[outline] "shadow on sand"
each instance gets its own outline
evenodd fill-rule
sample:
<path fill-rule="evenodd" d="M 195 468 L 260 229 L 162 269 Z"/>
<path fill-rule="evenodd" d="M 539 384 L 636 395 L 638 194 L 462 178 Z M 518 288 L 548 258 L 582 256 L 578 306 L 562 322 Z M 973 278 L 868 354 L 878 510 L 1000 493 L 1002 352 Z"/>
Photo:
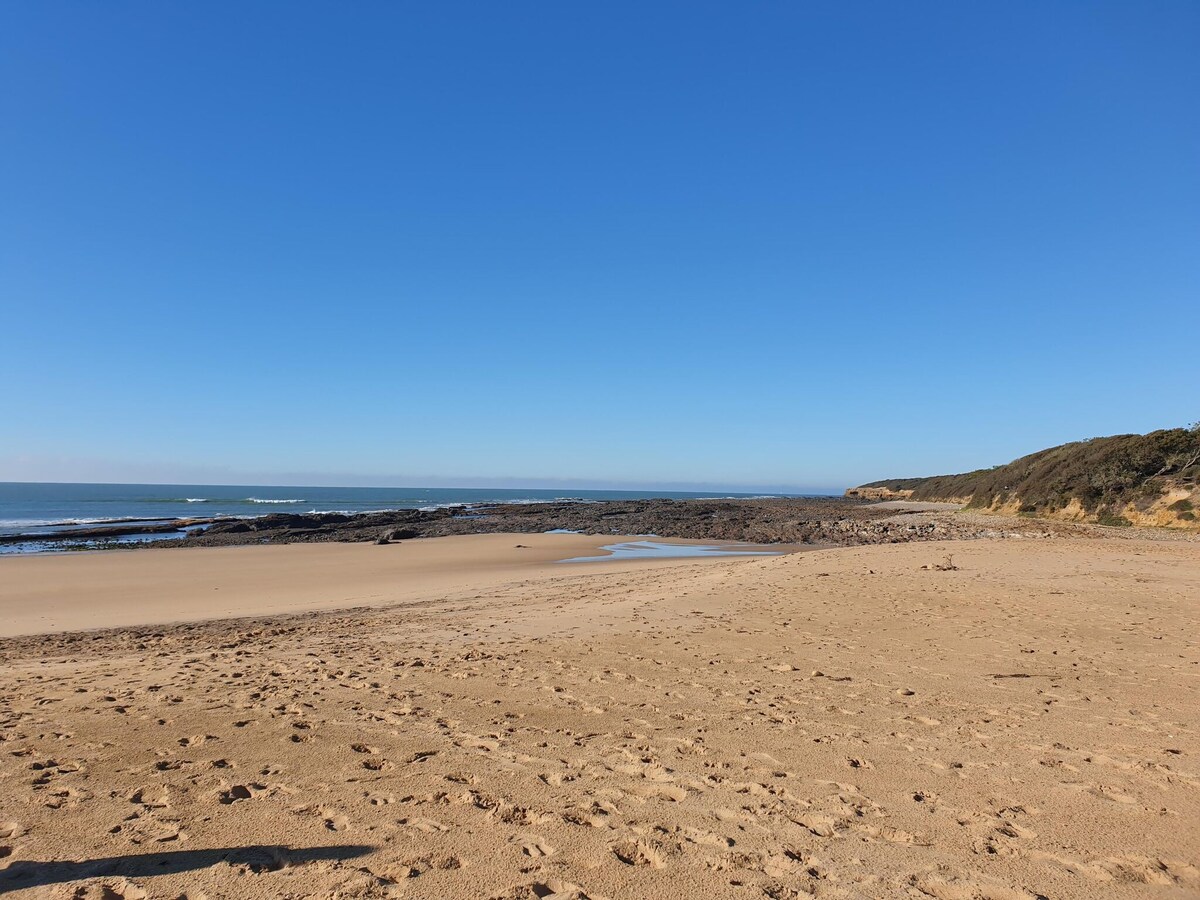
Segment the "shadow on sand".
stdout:
<path fill-rule="evenodd" d="M 288 866 L 317 861 L 339 861 L 362 856 L 375 848 L 364 845 L 353 845 L 294 848 L 278 845 L 254 845 L 244 847 L 186 850 L 157 853 L 127 855 L 78 861 L 50 861 L 16 860 L 0 873 L 0 893 L 85 879 L 107 877 L 141 878 L 207 868 L 222 862 L 245 866 L 256 872 L 279 870 Z"/>

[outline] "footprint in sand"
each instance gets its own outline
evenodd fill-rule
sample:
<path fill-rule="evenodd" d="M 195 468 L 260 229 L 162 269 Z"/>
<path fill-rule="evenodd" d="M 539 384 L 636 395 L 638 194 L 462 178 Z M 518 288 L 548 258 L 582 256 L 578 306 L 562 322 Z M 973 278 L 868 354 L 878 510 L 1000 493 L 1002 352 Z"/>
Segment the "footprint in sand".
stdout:
<path fill-rule="evenodd" d="M 1174 885 L 1185 885 L 1193 889 L 1200 887 L 1200 869 L 1186 862 L 1137 856 L 1116 856 L 1094 861 L 1085 874 L 1097 881 L 1111 880 L 1131 884 L 1141 884 L 1167 886 Z"/>
<path fill-rule="evenodd" d="M 553 879 L 545 882 L 536 882 L 516 886 L 490 896 L 488 900 L 530 900 L 535 897 L 544 900 L 608 900 L 603 896 L 586 892 L 578 884 Z"/>
<path fill-rule="evenodd" d="M 449 871 L 461 869 L 464 865 L 463 861 L 457 856 L 448 854 L 442 855 L 426 855 L 404 859 L 401 863 L 399 872 L 392 870 L 389 874 L 395 878 L 414 878 L 432 870 Z"/>
<path fill-rule="evenodd" d="M 216 735 L 199 735 L 180 738 L 177 742 L 179 746 L 186 748 L 199 746 L 207 743 L 210 741 L 219 741 L 220 739 Z"/>
<path fill-rule="evenodd" d="M 918 846 L 932 846 L 931 842 L 917 837 L 908 832 L 889 826 L 854 825 L 854 830 L 864 836 L 866 840 L 881 840 L 891 843 Z"/>
<path fill-rule="evenodd" d="M 118 827 L 119 832 L 124 835 L 135 845 L 150 843 L 163 843 L 187 840 L 187 833 L 181 829 L 179 820 L 175 819 L 159 820 L 150 815 L 128 820 Z"/>
<path fill-rule="evenodd" d="M 236 784 L 219 792 L 220 803 L 227 805 L 244 800 L 250 800 L 267 789 L 267 785 L 260 783 Z"/>
<path fill-rule="evenodd" d="M 810 815 L 793 821 L 807 829 L 815 836 L 825 838 L 833 837 L 839 824 L 839 820 L 832 816 L 826 815 Z"/>
<path fill-rule="evenodd" d="M 51 792 L 51 799 L 47 800 L 44 805 L 49 808 L 54 809 L 72 808 L 94 797 L 93 793 L 85 789 L 65 788 Z"/>
<path fill-rule="evenodd" d="M 1044 896 L 991 879 L 951 875 L 946 877 L 930 875 L 912 876 L 911 885 L 923 895 L 940 900 L 1047 900 Z"/>
<path fill-rule="evenodd" d="M 625 841 L 614 845 L 610 848 L 614 856 L 624 864 L 632 866 L 646 866 L 657 869 L 665 868 L 666 864 L 666 857 L 661 848 L 650 842 L 643 840 L 636 841 Z"/>
<path fill-rule="evenodd" d="M 148 896 L 147 892 L 133 883 L 126 880 L 122 880 L 82 885 L 71 894 L 71 900 L 145 900 Z"/>
<path fill-rule="evenodd" d="M 138 788 L 127 797 L 130 803 L 138 804 L 148 809 L 161 809 L 170 807 L 170 797 L 167 785 L 151 785 L 153 786 Z"/>
<path fill-rule="evenodd" d="M 686 789 L 672 785 L 660 784 L 648 784 L 646 785 L 635 785 L 630 788 L 630 793 L 645 799 L 658 799 L 676 803 L 682 803 L 688 795 Z"/>
<path fill-rule="evenodd" d="M 423 833 L 432 834 L 445 832 L 449 830 L 449 826 L 437 821 L 426 818 L 403 818 L 398 820 L 397 824 L 403 827 L 410 828 Z"/>
<path fill-rule="evenodd" d="M 675 829 L 676 833 L 680 835 L 689 843 L 721 849 L 732 848 L 736 843 L 735 839 L 697 828 L 688 826 Z"/>
<path fill-rule="evenodd" d="M 13 855 L 17 849 L 13 842 L 23 834 L 23 828 L 16 821 L 0 822 L 0 870 L 6 868 L 9 864 Z"/>
<path fill-rule="evenodd" d="M 521 850 L 524 855 L 534 858 L 539 858 L 551 856 L 555 854 L 557 850 L 536 836 L 515 836 L 512 841 L 520 844 Z"/>
<path fill-rule="evenodd" d="M 344 815 L 335 811 L 319 805 L 306 805 L 293 808 L 294 813 L 302 815 L 314 815 L 321 818 L 326 828 L 331 831 L 344 831 L 350 828 L 349 819 Z"/>

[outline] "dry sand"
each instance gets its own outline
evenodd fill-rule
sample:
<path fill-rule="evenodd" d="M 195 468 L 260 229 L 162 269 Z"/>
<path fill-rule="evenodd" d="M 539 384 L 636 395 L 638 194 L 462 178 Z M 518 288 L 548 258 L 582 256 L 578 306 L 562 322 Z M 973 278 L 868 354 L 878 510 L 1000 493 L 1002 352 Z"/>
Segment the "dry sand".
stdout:
<path fill-rule="evenodd" d="M 20 597 L 36 597 L 46 630 L 247 612 L 274 617 L 8 639 L 0 643 L 0 888 L 14 897 L 110 898 L 399 897 L 930 897 L 960 900 L 1200 896 L 1200 552 L 1194 543 L 1091 539 L 911 544 L 820 551 L 777 558 L 552 566 L 539 545 L 524 562 L 510 558 L 526 535 L 437 540 L 479 542 L 474 559 L 421 568 L 413 546 L 236 548 L 0 561 L 0 613 L 9 634 L 31 629 Z M 956 571 L 928 569 L 952 552 Z M 209 597 L 234 584 L 240 599 Z"/>

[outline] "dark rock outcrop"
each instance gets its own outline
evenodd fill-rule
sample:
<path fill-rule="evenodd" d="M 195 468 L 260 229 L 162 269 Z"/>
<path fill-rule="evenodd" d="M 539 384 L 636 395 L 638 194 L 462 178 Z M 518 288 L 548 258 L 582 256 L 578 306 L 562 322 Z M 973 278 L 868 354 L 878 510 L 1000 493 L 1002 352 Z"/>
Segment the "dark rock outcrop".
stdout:
<path fill-rule="evenodd" d="M 996 530 L 943 517 L 932 520 L 838 498 L 796 498 L 751 500 L 647 500 L 481 505 L 463 508 L 382 512 L 351 516 L 267 516 L 252 520 L 215 521 L 206 531 L 186 538 L 185 545 L 215 546 L 233 544 L 344 541 L 379 541 L 480 533 L 536 533 L 561 530 L 597 535 L 655 535 L 661 537 L 764 543 L 847 545 L 978 537 Z"/>

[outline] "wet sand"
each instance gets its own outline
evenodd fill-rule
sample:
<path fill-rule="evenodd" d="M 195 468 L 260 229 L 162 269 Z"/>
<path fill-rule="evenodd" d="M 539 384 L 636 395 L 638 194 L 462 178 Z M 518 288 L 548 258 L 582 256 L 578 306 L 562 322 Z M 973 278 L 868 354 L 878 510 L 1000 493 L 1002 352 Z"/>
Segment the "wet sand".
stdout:
<path fill-rule="evenodd" d="M 0 637 L 29 634 L 269 615 L 411 602 L 463 591 L 492 588 L 515 579 L 561 577 L 569 574 L 554 564 L 571 557 L 607 556 L 602 547 L 622 538 L 565 534 L 489 534 L 413 540 L 385 545 L 340 543 L 80 552 L 0 557 Z M 605 571 L 662 564 L 671 560 L 604 561 Z M 714 542 L 677 540 L 670 542 L 686 547 Z M 588 571 L 576 563 L 571 563 L 574 575 Z M 761 548 L 784 553 L 794 547 Z M 732 545 L 734 551 L 755 549 Z"/>
<path fill-rule="evenodd" d="M 530 897 L 897 897 L 986 900 L 1197 896 L 1200 887 L 1200 554 L 1193 543 L 1115 539 L 992 540 L 860 547 L 765 558 L 671 560 L 555 565 L 541 546 L 534 561 L 511 561 L 527 535 L 480 537 L 479 559 L 460 572 L 393 568 L 413 547 L 279 547 L 180 552 L 197 604 L 218 577 L 250 597 L 267 592 L 254 618 L 0 640 L 0 891 L 20 898 Z M 92 585 L 131 620 L 191 607 L 159 595 L 184 583 L 170 550 L 52 560 L 42 573 L 22 565 L 25 591 L 43 577 L 45 603 L 66 585 Z M 247 609 L 224 598 L 207 609 Z"/>

